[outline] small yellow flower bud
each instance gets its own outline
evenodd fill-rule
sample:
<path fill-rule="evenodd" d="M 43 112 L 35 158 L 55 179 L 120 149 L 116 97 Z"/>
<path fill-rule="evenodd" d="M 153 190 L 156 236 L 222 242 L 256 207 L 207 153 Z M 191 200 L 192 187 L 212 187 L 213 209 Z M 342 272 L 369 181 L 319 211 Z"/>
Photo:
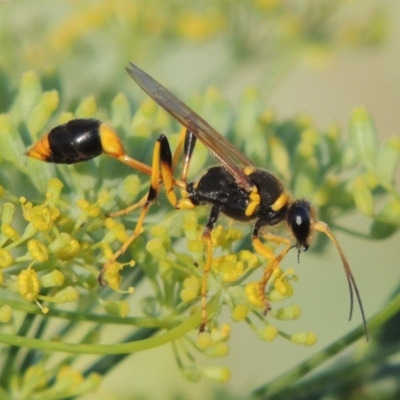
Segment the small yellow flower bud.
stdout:
<path fill-rule="evenodd" d="M 87 215 L 92 218 L 95 218 L 99 216 L 101 212 L 101 211 L 100 207 L 96 204 L 91 204 L 86 210 Z"/>
<path fill-rule="evenodd" d="M 361 176 L 357 176 L 353 182 L 353 196 L 357 207 L 364 215 L 369 216 L 374 216 L 374 202 L 373 198 L 372 193 L 366 181 L 365 177 Z"/>
<path fill-rule="evenodd" d="M 228 323 L 223 323 L 221 326 L 217 327 L 215 326 L 212 328 L 211 335 L 213 342 L 219 342 L 227 340 L 229 338 L 231 330 L 231 325 L 227 324 Z"/>
<path fill-rule="evenodd" d="M 242 230 L 233 228 L 230 228 L 228 232 L 228 236 L 231 241 L 236 241 L 242 238 L 243 237 L 243 233 Z"/>
<path fill-rule="evenodd" d="M 203 369 L 203 374 L 212 380 L 221 383 L 225 383 L 229 380 L 231 376 L 231 372 L 229 368 L 225 367 L 215 366 L 208 366 Z"/>
<path fill-rule="evenodd" d="M 46 231 L 50 229 L 50 225 L 43 217 L 39 216 L 33 216 L 31 220 L 31 222 L 36 229 L 40 231 Z"/>
<path fill-rule="evenodd" d="M 11 203 L 4 203 L 2 207 L 1 222 L 4 224 L 11 224 L 11 223 L 13 220 L 15 213 L 15 206 Z"/>
<path fill-rule="evenodd" d="M 216 343 L 205 350 L 205 354 L 209 357 L 215 358 L 216 357 L 223 357 L 229 354 L 229 348 L 228 344 L 224 342 L 219 342 L 221 343 Z"/>
<path fill-rule="evenodd" d="M 211 334 L 208 332 L 204 331 L 204 332 L 199 333 L 196 345 L 199 350 L 203 351 L 205 350 L 212 345 L 213 341 L 212 340 Z"/>
<path fill-rule="evenodd" d="M 214 340 L 223 340 L 227 339 L 230 335 L 231 331 L 231 325 L 230 325 L 227 323 L 223 323 L 218 330 L 219 334 L 217 338 L 214 334 L 214 330 L 212 333 L 212 336 Z"/>
<path fill-rule="evenodd" d="M 71 236 L 68 234 L 63 232 L 59 234 L 55 240 L 49 244 L 48 248 L 49 252 L 53 254 L 58 252 L 70 244 L 71 240 Z"/>
<path fill-rule="evenodd" d="M 25 269 L 20 272 L 17 278 L 18 291 L 23 298 L 29 301 L 34 301 L 39 292 L 39 280 L 36 273 L 33 269 Z"/>
<path fill-rule="evenodd" d="M 80 386 L 81 388 L 81 393 L 91 393 L 96 392 L 102 382 L 102 379 L 100 375 L 96 373 L 91 373 Z"/>
<path fill-rule="evenodd" d="M 259 290 L 259 286 L 258 282 L 253 282 L 246 285 L 245 290 L 246 296 L 249 303 L 257 307 L 262 307 L 263 303 L 261 299 L 260 300 Z"/>
<path fill-rule="evenodd" d="M 24 206 L 24 212 L 23 214 L 25 219 L 33 224 L 37 230 L 42 231 L 46 231 L 51 229 L 55 220 L 57 219 L 60 214 L 59 210 L 54 207 L 49 207 L 45 204 L 36 206 L 33 207 L 31 203 L 26 203 Z"/>
<path fill-rule="evenodd" d="M 56 202 L 58 201 L 60 194 L 64 185 L 63 184 L 59 179 L 55 178 L 49 180 L 48 185 L 48 189 L 46 195 L 47 202 L 50 207 L 54 207 Z"/>
<path fill-rule="evenodd" d="M 11 240 L 14 241 L 18 240 L 20 238 L 20 234 L 9 224 L 8 223 L 5 223 L 1 224 L 1 231 L 3 235 L 4 235 Z"/>
<path fill-rule="evenodd" d="M 63 274 L 59 271 L 58 270 L 54 270 L 49 273 L 44 275 L 40 278 L 40 284 L 44 287 L 54 287 L 63 285 L 65 278 Z"/>
<path fill-rule="evenodd" d="M 85 211 L 90 205 L 90 203 L 85 199 L 78 199 L 76 202 L 77 206 L 82 210 Z"/>
<path fill-rule="evenodd" d="M 293 343 L 300 344 L 308 346 L 312 346 L 313 345 L 317 342 L 317 338 L 315 334 L 312 332 L 300 332 L 302 333 L 298 333 L 291 335 L 291 338 L 290 338 Z"/>
<path fill-rule="evenodd" d="M 240 271 L 234 270 L 232 271 L 230 271 L 223 274 L 222 281 L 225 283 L 230 283 L 236 281 L 241 275 Z"/>
<path fill-rule="evenodd" d="M 118 193 L 124 203 L 128 204 L 132 204 L 139 194 L 140 193 L 141 183 L 139 177 L 135 174 L 131 174 L 126 177 L 122 182 L 119 187 Z"/>
<path fill-rule="evenodd" d="M 257 255 L 247 250 L 241 250 L 238 255 L 238 259 L 246 263 L 247 267 L 252 269 L 258 267 L 260 263 L 259 262 Z"/>
<path fill-rule="evenodd" d="M 14 260 L 12 256 L 9 251 L 3 248 L 0 248 L 0 269 L 2 268 L 6 268 L 12 265 L 13 264 Z"/>
<path fill-rule="evenodd" d="M 28 250 L 30 254 L 33 259 L 39 262 L 44 262 L 48 260 L 49 256 L 49 254 L 46 246 L 42 244 L 42 243 L 35 239 L 32 239 L 28 241 Z"/>
<path fill-rule="evenodd" d="M 70 286 L 68 286 L 55 294 L 52 301 L 56 303 L 62 303 L 73 302 L 79 299 L 79 292 L 74 288 Z"/>
<path fill-rule="evenodd" d="M 233 320 L 233 321 L 238 322 L 242 321 L 248 316 L 249 310 L 248 306 L 247 306 L 243 304 L 240 304 L 236 306 L 232 312 L 231 316 Z"/>
<path fill-rule="evenodd" d="M 274 289 L 268 294 L 268 300 L 272 302 L 278 302 L 283 300 L 286 299 L 287 296 L 285 294 L 281 294 L 278 290 Z"/>
<path fill-rule="evenodd" d="M 274 282 L 274 286 L 277 291 L 283 296 L 286 294 L 286 286 L 282 279 L 276 279 Z"/>
<path fill-rule="evenodd" d="M 228 273 L 235 269 L 236 263 L 236 256 L 234 255 L 229 255 L 227 256 L 219 257 L 214 260 L 213 267 L 219 271 L 223 273 Z"/>
<path fill-rule="evenodd" d="M 280 320 L 293 320 L 299 318 L 301 311 L 300 307 L 297 305 L 293 305 L 285 308 L 281 308 L 277 310 L 273 313 L 274 317 Z"/>
<path fill-rule="evenodd" d="M 43 367 L 43 366 L 37 364 L 37 365 L 32 366 L 27 369 L 23 377 L 23 385 L 29 386 L 27 387 L 35 388 L 35 390 L 39 390 L 45 388 L 47 383 L 47 379 L 48 379 L 47 373 Z"/>
<path fill-rule="evenodd" d="M 11 307 L 9 305 L 5 305 L 1 307 L 0 308 L 0 323 L 8 323 L 11 319 L 13 311 Z"/>
<path fill-rule="evenodd" d="M 57 107 L 59 102 L 59 93 L 55 90 L 51 90 L 53 91 L 44 92 L 40 95 L 28 118 L 27 123 L 28 129 L 32 136 L 36 137 L 43 128 L 46 123 L 54 111 Z"/>
<path fill-rule="evenodd" d="M 153 237 L 158 238 L 162 240 L 164 246 L 168 248 L 171 244 L 171 239 L 168 233 L 168 231 L 166 227 L 161 225 L 156 225 L 151 228 L 150 232 Z"/>
<path fill-rule="evenodd" d="M 104 308 L 105 309 L 107 313 L 124 318 L 129 314 L 130 309 L 129 305 L 127 301 L 111 301 L 105 303 Z"/>
<path fill-rule="evenodd" d="M 198 291 L 197 289 L 191 288 L 183 288 L 180 293 L 180 297 L 183 302 L 189 302 L 193 300 L 197 297 Z"/>
<path fill-rule="evenodd" d="M 182 368 L 182 373 L 185 378 L 192 382 L 196 382 L 199 381 L 202 375 L 201 372 L 197 366 L 193 365 L 194 366 L 186 366 Z"/>
<path fill-rule="evenodd" d="M 180 298 L 181 296 L 182 301 L 187 302 L 191 301 L 197 297 L 199 290 L 200 286 L 200 282 L 196 277 L 192 276 L 186 278 L 183 283 L 183 288 L 180 293 Z"/>
<path fill-rule="evenodd" d="M 187 245 L 187 247 L 190 253 L 202 253 L 204 250 L 204 245 L 202 241 L 197 239 L 193 240 L 188 240 Z"/>
<path fill-rule="evenodd" d="M 57 252 L 56 254 L 58 258 L 64 261 L 70 260 L 76 257 L 78 254 L 80 250 L 80 245 L 78 241 L 74 239 L 71 238 L 70 243 L 66 246 Z"/>
<path fill-rule="evenodd" d="M 94 96 L 88 96 L 81 101 L 77 108 L 75 112 L 76 117 L 81 118 L 86 118 L 91 117 L 96 114 L 97 109 L 97 105 Z"/>
<path fill-rule="evenodd" d="M 200 288 L 201 284 L 200 280 L 197 277 L 193 276 L 188 276 L 183 282 L 183 287 L 186 288 L 192 288 L 197 290 Z"/>
<path fill-rule="evenodd" d="M 73 370 L 70 366 L 65 365 L 60 368 L 58 373 L 56 377 L 56 381 L 54 385 L 57 386 L 62 387 L 66 387 L 66 388 L 80 385 L 84 380 L 82 374 L 77 371 Z"/>
<path fill-rule="evenodd" d="M 198 222 L 198 217 L 196 213 L 192 211 L 190 211 L 184 214 L 182 228 L 187 242 L 194 241 L 198 241 L 200 236 L 200 228 Z"/>
<path fill-rule="evenodd" d="M 152 256 L 159 260 L 166 260 L 168 257 L 167 252 L 165 248 L 161 239 L 157 238 L 153 238 L 147 242 L 146 249 Z"/>
<path fill-rule="evenodd" d="M 122 243 L 124 243 L 129 237 L 126 231 L 125 226 L 121 223 L 116 223 L 116 224 L 114 227 L 113 231 L 116 237 L 116 239 Z"/>
<path fill-rule="evenodd" d="M 106 243 L 102 242 L 101 246 L 101 250 L 104 258 L 108 260 L 109 258 L 110 260 L 113 254 L 113 251 L 111 247 Z"/>
<path fill-rule="evenodd" d="M 277 336 L 278 335 L 278 331 L 276 327 L 272 325 L 268 324 L 264 329 L 261 329 L 257 331 L 258 335 L 259 338 L 268 342 L 272 342 Z"/>
<path fill-rule="evenodd" d="M 108 266 L 103 276 L 104 281 L 106 282 L 111 289 L 115 290 L 119 289 L 119 288 L 121 281 L 121 277 L 119 273 L 123 266 L 119 263 L 118 262 L 114 262 Z"/>

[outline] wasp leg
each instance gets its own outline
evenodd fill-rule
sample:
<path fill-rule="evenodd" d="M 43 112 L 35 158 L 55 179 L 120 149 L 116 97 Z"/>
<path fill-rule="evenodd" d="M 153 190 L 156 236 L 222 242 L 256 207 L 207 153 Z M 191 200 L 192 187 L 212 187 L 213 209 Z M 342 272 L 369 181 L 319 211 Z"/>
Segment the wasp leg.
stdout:
<path fill-rule="evenodd" d="M 173 188 L 174 184 L 173 176 L 172 159 L 172 155 L 167 137 L 163 134 L 158 138 L 158 143 L 160 143 L 159 156 L 161 167 L 161 171 L 162 183 L 164 184 L 167 197 L 171 205 L 175 207 L 177 203 L 176 195 Z"/>
<path fill-rule="evenodd" d="M 126 240 L 118 251 L 114 253 L 112 257 L 106 262 L 101 271 L 99 277 L 99 281 L 102 286 L 105 282 L 104 277 L 109 267 L 116 261 L 118 257 L 124 253 L 131 244 L 142 232 L 144 220 L 151 206 L 156 200 L 160 186 L 164 183 L 167 193 L 167 197 L 174 206 L 176 205 L 176 197 L 173 191 L 173 184 L 171 168 L 172 168 L 172 157 L 169 144 L 165 135 L 161 135 L 156 142 L 153 152 L 152 169 L 150 187 L 148 195 L 132 206 L 137 207 L 142 204 L 142 209 L 138 221 L 134 230 L 130 237 Z M 161 165 L 161 171 L 162 181 L 160 181 L 160 163 Z"/>
<path fill-rule="evenodd" d="M 173 192 L 173 186 L 178 186 L 180 189 L 185 191 L 186 187 L 186 178 L 180 180 L 173 178 L 173 175 L 175 158 L 180 155 L 185 142 L 185 150 L 186 148 L 186 142 L 185 138 L 189 133 L 185 127 L 181 132 L 181 136 L 174 154 L 173 159 L 171 159 L 169 142 L 165 135 L 161 135 L 158 140 L 161 142 L 159 159 L 161 162 L 161 171 L 159 186 L 165 184 L 168 198 L 171 204 L 175 206 L 177 202 L 176 197 Z M 126 208 L 106 215 L 112 218 L 128 214 L 136 209 L 144 206 L 147 200 L 147 194 L 143 198 L 136 203 Z M 116 158 L 122 162 L 134 168 L 137 161 L 136 161 L 125 154 Z M 147 170 L 139 169 L 143 172 L 149 173 Z M 152 171 L 152 167 L 146 167 L 151 171 Z M 186 156 L 186 149 L 185 154 Z"/>
<path fill-rule="evenodd" d="M 148 194 L 147 194 L 141 198 L 139 201 L 125 208 L 126 209 L 118 210 L 118 211 L 106 214 L 107 217 L 115 218 L 116 217 L 125 215 L 130 213 L 136 209 L 139 208 L 144 207 L 145 204 L 148 199 Z"/>
<path fill-rule="evenodd" d="M 187 182 L 187 177 L 190 165 L 191 158 L 193 153 L 197 138 L 184 126 L 181 131 L 178 143 L 175 151 L 173 156 L 172 169 L 175 172 L 178 161 L 181 156 L 183 151 L 184 155 L 181 175 L 181 179 L 178 181 L 181 185 L 174 184 L 180 187 L 181 197 L 184 198 L 188 195 L 185 186 Z"/>
<path fill-rule="evenodd" d="M 106 123 L 97 122 L 99 125 L 99 135 L 101 143 L 102 152 L 135 169 L 145 173 L 151 175 L 152 171 L 151 167 L 137 160 L 130 157 L 126 154 L 120 139 L 116 131 Z"/>
<path fill-rule="evenodd" d="M 183 127 L 181 129 L 179 138 L 173 155 L 172 167 L 173 171 L 175 171 L 182 153 L 182 152 L 184 145 L 185 137 L 187 133 L 187 128 Z"/>
<path fill-rule="evenodd" d="M 260 227 L 256 224 L 253 230 L 252 239 L 253 246 L 256 252 L 271 261 L 265 266 L 263 273 L 263 275 L 259 282 L 259 294 L 260 298 L 263 303 L 264 307 L 264 316 L 270 310 L 270 306 L 265 294 L 265 290 L 266 286 L 270 279 L 275 269 L 279 264 L 291 248 L 291 241 L 284 237 L 272 234 L 267 232 L 262 236 L 267 240 L 279 244 L 285 245 L 284 249 L 277 256 L 262 243 L 259 238 L 259 233 Z"/>
<path fill-rule="evenodd" d="M 206 328 L 207 322 L 207 280 L 208 274 L 211 268 L 213 256 L 213 245 L 211 235 L 212 230 L 218 218 L 219 214 L 219 209 L 214 206 L 211 210 L 205 229 L 202 235 L 202 240 L 206 247 L 206 260 L 203 272 L 201 291 L 201 324 L 198 332 L 204 332 Z"/>
<path fill-rule="evenodd" d="M 186 130 L 184 145 L 184 160 L 182 172 L 181 180 L 185 182 L 187 181 L 187 177 L 190 165 L 191 158 L 196 144 L 197 139 L 195 135 L 191 132 L 188 130 Z"/>

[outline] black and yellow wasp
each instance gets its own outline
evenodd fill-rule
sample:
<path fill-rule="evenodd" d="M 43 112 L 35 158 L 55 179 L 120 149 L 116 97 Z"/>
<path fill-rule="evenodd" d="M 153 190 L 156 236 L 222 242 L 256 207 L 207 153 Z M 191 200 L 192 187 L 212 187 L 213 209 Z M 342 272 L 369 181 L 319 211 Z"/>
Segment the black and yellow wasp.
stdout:
<path fill-rule="evenodd" d="M 355 293 L 360 309 L 365 330 L 367 335 L 367 325 L 360 295 L 348 262 L 340 245 L 328 226 L 324 223 L 316 220 L 316 212 L 311 203 L 304 199 L 293 199 L 278 179 L 270 173 L 254 166 L 252 162 L 197 114 L 164 87 L 132 63 L 127 68 L 127 72 L 138 85 L 159 105 L 175 118 L 184 127 L 176 151 L 172 154 L 167 137 L 163 134 L 156 140 L 151 167 L 128 156 L 116 132 L 105 123 L 92 119 L 76 119 L 54 128 L 33 145 L 26 155 L 48 162 L 70 164 L 89 160 L 103 153 L 109 155 L 130 166 L 151 176 L 149 193 L 137 203 L 124 210 L 112 214 L 112 216 L 123 215 L 140 206 L 141 212 L 137 224 L 131 236 L 103 267 L 99 279 L 102 284 L 107 270 L 128 247 L 141 232 L 145 217 L 150 207 L 156 200 L 160 187 L 164 186 L 169 202 L 177 209 L 191 209 L 203 205 L 209 205 L 211 209 L 202 237 L 206 247 L 206 258 L 201 289 L 202 313 L 202 320 L 200 331 L 204 331 L 207 323 L 206 301 L 207 287 L 207 275 L 211 268 L 213 252 L 211 232 L 221 213 L 236 221 L 253 221 L 252 241 L 255 251 L 269 260 L 259 284 L 259 294 L 264 304 L 265 314 L 270 308 L 265 292 L 265 288 L 275 269 L 291 248 L 295 247 L 299 251 L 308 249 L 314 232 L 322 232 L 334 243 L 339 252 L 345 271 L 349 286 L 350 296 L 350 319 L 353 311 L 353 293 Z M 199 179 L 193 182 L 187 182 L 187 175 L 191 158 L 197 139 L 202 142 L 218 161 L 220 165 L 209 168 Z M 262 228 L 275 226 L 281 222 L 285 223 L 294 240 L 273 234 Z M 284 246 L 277 256 L 261 242 L 260 235 L 264 239 Z M 174 169 L 183 152 L 182 177 L 178 179 L 173 177 Z M 180 188 L 184 196 L 178 200 L 173 187 Z"/>

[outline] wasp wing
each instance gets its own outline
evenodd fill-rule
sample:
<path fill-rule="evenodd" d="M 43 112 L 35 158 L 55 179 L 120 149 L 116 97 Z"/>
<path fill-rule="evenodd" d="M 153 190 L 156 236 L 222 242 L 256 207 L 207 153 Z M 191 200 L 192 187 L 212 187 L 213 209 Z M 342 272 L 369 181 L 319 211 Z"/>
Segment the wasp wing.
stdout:
<path fill-rule="evenodd" d="M 159 105 L 163 108 L 198 138 L 235 179 L 238 184 L 249 192 L 253 186 L 243 168 L 247 166 L 253 166 L 252 162 L 245 156 L 233 145 L 213 128 L 201 117 L 168 90 L 142 70 L 130 62 L 126 69 L 128 73 L 135 82 Z"/>

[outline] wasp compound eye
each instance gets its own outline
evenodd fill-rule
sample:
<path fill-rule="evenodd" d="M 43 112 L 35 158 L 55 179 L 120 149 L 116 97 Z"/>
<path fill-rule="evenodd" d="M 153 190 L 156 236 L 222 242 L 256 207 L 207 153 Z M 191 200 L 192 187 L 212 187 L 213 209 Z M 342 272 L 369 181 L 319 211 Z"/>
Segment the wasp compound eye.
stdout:
<path fill-rule="evenodd" d="M 310 210 L 310 205 L 307 201 L 301 200 L 296 200 L 289 209 L 287 222 L 289 226 L 299 245 L 303 246 L 304 250 L 307 250 L 309 246 L 308 239 L 309 239 L 311 223 Z"/>

